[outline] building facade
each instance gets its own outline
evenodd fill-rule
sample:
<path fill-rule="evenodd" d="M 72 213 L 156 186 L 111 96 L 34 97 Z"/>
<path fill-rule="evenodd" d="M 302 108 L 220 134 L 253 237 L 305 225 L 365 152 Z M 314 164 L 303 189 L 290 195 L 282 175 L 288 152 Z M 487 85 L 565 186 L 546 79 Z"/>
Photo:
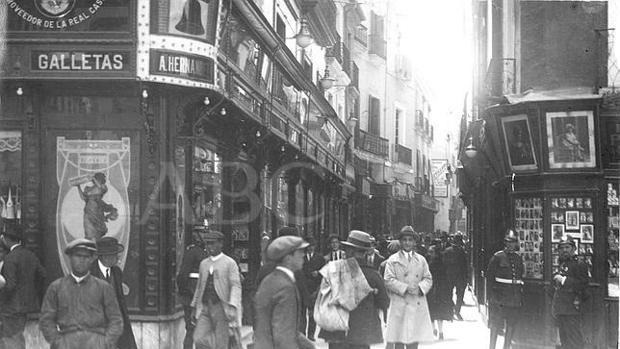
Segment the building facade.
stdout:
<path fill-rule="evenodd" d="M 484 272 L 493 253 L 501 248 L 505 231 L 511 227 L 519 234 L 520 252 L 525 261 L 523 318 L 513 344 L 517 346 L 553 348 L 558 344 L 555 324 L 551 315 L 552 279 L 559 267 L 557 243 L 563 235 L 571 235 L 578 243 L 577 253 L 589 266 L 591 281 L 583 307 L 583 328 L 587 348 L 617 346 L 618 322 L 618 173 L 616 143 L 618 137 L 617 78 L 607 78 L 615 63 L 610 60 L 609 50 L 613 44 L 609 21 L 613 18 L 607 1 L 493 1 L 473 1 L 474 29 L 476 48 L 473 118 L 464 123 L 459 158 L 463 165 L 459 172 L 460 189 L 468 212 L 468 228 L 472 244 L 473 284 L 482 312 L 486 315 L 486 283 Z"/>

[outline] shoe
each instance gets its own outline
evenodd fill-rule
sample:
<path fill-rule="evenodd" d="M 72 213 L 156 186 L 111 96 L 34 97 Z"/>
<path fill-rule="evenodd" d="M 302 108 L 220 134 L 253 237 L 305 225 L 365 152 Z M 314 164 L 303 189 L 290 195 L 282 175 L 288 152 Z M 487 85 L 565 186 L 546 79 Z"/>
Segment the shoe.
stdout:
<path fill-rule="evenodd" d="M 459 321 L 463 321 L 463 319 L 460 313 L 456 313 L 458 314 L 455 314 L 456 319 Z"/>
<path fill-rule="evenodd" d="M 440 332 L 439 335 L 439 340 L 444 340 L 444 336 L 443 332 Z"/>

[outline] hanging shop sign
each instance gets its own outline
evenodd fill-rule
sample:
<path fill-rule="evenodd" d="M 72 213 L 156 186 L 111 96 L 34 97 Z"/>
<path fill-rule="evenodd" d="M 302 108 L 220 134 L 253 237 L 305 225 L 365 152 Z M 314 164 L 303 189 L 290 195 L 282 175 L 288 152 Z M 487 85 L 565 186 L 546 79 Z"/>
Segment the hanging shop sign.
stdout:
<path fill-rule="evenodd" d="M 150 75 L 156 75 L 180 78 L 195 81 L 214 84 L 215 67 L 214 60 L 209 57 L 188 54 L 184 54 L 172 51 L 160 50 L 151 50 Z"/>
<path fill-rule="evenodd" d="M 83 23 L 89 20 L 96 15 L 100 8 L 104 6 L 105 0 L 80 1 L 79 6 L 76 6 L 77 0 L 52 1 L 42 0 L 29 1 L 7 0 L 9 12 L 11 12 L 22 20 L 33 26 L 46 29 L 66 29 Z"/>
<path fill-rule="evenodd" d="M 415 203 L 421 207 L 437 212 L 438 210 L 438 203 L 436 200 L 429 196 L 425 194 L 416 194 L 415 197 Z"/>
<path fill-rule="evenodd" d="M 440 160 L 432 160 L 432 172 L 434 187 L 434 197 L 448 197 L 448 186 L 446 182 L 446 174 L 448 171 L 448 162 L 445 158 Z"/>
<path fill-rule="evenodd" d="M 111 52 L 93 51 L 31 51 L 31 70 L 39 72 L 42 71 L 65 71 L 88 72 L 121 72 L 129 70 L 129 51 L 115 51 Z"/>

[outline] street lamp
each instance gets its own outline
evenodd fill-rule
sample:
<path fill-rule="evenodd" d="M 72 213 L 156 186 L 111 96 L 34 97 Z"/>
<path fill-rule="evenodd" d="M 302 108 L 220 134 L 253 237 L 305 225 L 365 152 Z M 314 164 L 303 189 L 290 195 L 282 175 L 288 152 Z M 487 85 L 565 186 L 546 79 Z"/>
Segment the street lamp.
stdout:
<path fill-rule="evenodd" d="M 325 72 L 322 78 L 319 79 L 319 82 L 323 90 L 327 90 L 333 87 L 335 82 L 335 78 L 331 77 L 329 73 L 329 69 L 330 68 L 326 67 Z"/>
<path fill-rule="evenodd" d="M 465 150 L 465 153 L 467 157 L 471 159 L 477 156 L 477 148 L 474 146 L 473 141 L 473 137 L 469 137 L 469 143 Z"/>
<path fill-rule="evenodd" d="M 300 29 L 298 33 L 294 37 L 296 40 L 297 45 L 304 49 L 314 42 L 314 38 L 310 32 L 308 23 L 306 19 L 302 18 L 300 22 Z"/>

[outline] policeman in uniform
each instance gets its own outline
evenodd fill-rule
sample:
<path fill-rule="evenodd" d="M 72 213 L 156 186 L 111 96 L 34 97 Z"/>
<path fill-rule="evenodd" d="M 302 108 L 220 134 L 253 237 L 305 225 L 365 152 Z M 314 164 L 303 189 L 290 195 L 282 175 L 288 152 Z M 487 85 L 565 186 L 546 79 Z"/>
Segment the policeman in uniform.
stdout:
<path fill-rule="evenodd" d="M 519 247 L 519 242 L 514 230 L 509 229 L 504 239 L 505 246 L 504 250 L 495 253 L 489 263 L 487 270 L 487 280 L 489 300 L 489 316 L 490 338 L 489 348 L 494 349 L 499 331 L 504 328 L 504 321 L 506 326 L 505 333 L 504 349 L 510 348 L 512 339 L 514 335 L 519 317 L 522 304 L 522 293 L 524 266 L 522 257 L 516 253 Z"/>
<path fill-rule="evenodd" d="M 183 349 L 193 349 L 193 334 L 195 326 L 195 322 L 192 318 L 192 309 L 190 306 L 191 301 L 194 294 L 199 274 L 199 267 L 202 260 L 208 257 L 208 253 L 205 246 L 204 237 L 208 232 L 206 228 L 202 226 L 195 226 L 192 235 L 192 243 L 186 248 L 176 280 L 178 289 L 179 298 L 184 310 L 184 315 L 186 331 Z"/>
<path fill-rule="evenodd" d="M 585 291 L 589 282 L 588 268 L 587 264 L 574 255 L 576 246 L 571 236 L 564 236 L 558 245 L 560 264 L 559 272 L 554 275 L 553 279 L 553 283 L 555 290 L 552 302 L 552 313 L 558 324 L 561 343 L 561 348 L 570 349 L 584 348 L 584 343 L 580 320 L 581 318 L 580 309 L 585 297 Z"/>

